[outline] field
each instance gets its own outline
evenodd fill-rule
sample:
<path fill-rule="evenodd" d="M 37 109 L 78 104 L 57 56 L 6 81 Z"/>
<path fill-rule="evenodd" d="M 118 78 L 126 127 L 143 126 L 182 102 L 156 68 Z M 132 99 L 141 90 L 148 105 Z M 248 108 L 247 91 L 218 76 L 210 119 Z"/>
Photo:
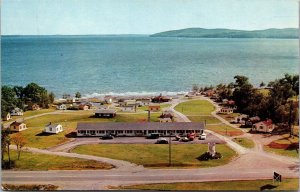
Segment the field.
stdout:
<path fill-rule="evenodd" d="M 152 104 L 155 105 L 160 105 L 160 111 L 163 111 L 163 109 L 166 109 L 170 107 L 172 105 L 170 104 Z M 137 111 L 143 111 L 148 110 L 148 106 L 141 106 L 143 107 L 139 107 L 138 106 Z"/>
<path fill-rule="evenodd" d="M 168 154 L 169 150 L 169 145 L 143 144 L 95 144 L 91 145 L 83 145 L 79 146 L 72 150 L 72 152 L 81 154 L 85 154 L 110 158 L 128 161 L 133 163 L 147 167 L 156 168 L 168 167 L 169 158 Z M 236 156 L 236 153 L 224 144 L 218 144 L 216 147 L 216 151 L 221 153 L 223 157 L 221 159 L 217 159 L 208 161 L 199 161 L 197 158 L 201 155 L 207 151 L 207 144 L 173 144 L 171 149 L 172 153 L 172 167 L 182 168 L 209 167 L 218 166 L 226 164 L 234 157 Z"/>
<path fill-rule="evenodd" d="M 193 122 L 206 122 L 206 124 L 214 124 L 221 123 L 218 119 L 212 116 L 186 116 Z"/>
<path fill-rule="evenodd" d="M 236 129 L 224 124 L 219 124 L 221 125 L 207 125 L 206 127 L 207 129 L 215 132 L 222 135 L 233 136 L 237 136 L 245 134 L 240 130 Z"/>
<path fill-rule="evenodd" d="M 43 109 L 32 111 L 28 111 L 24 112 L 24 115 L 22 116 L 17 116 L 20 117 L 27 117 L 41 114 L 46 113 L 53 112 L 57 110 L 54 108 L 50 108 L 48 109 Z"/>
<path fill-rule="evenodd" d="M 204 182 L 176 183 L 154 184 L 146 184 L 127 186 L 114 187 L 110 187 L 110 189 L 133 190 L 202 190 L 214 191 L 217 190 L 251 190 L 255 191 L 270 190 L 277 190 L 298 191 L 299 185 L 299 179 L 284 179 L 280 184 L 273 184 L 273 180 L 264 180 L 242 181 L 222 181 Z"/>
<path fill-rule="evenodd" d="M 88 160 L 76 158 L 65 157 L 52 155 L 43 154 L 39 154 L 27 152 L 21 152 L 20 160 L 17 160 L 17 155 L 16 151 L 12 150 L 11 151 L 11 159 L 15 161 L 15 165 L 13 169 L 14 170 L 28 170 L 33 171 L 33 170 L 37 171 L 42 170 L 77 170 L 92 169 L 90 170 L 99 169 L 109 169 L 113 168 L 113 166 L 109 164 L 96 161 L 92 160 Z M 5 160 L 7 160 L 7 153 L 5 153 L 4 161 Z"/>
<path fill-rule="evenodd" d="M 252 148 L 256 145 L 254 143 L 251 139 L 245 138 L 234 138 L 233 141 L 246 148 Z"/>
<path fill-rule="evenodd" d="M 235 118 L 233 117 L 236 117 L 240 115 L 240 113 L 233 113 L 231 114 L 218 114 L 218 116 L 222 117 L 224 119 L 229 122 Z"/>
<path fill-rule="evenodd" d="M 175 107 L 175 110 L 186 115 L 210 115 L 215 109 L 213 105 L 208 101 L 204 100 L 190 100 L 192 101 L 183 102 L 179 104 Z"/>
<path fill-rule="evenodd" d="M 64 112 L 60 114 L 52 114 L 46 115 L 39 117 L 26 120 L 25 122 L 27 125 L 28 129 L 20 133 L 27 138 L 28 142 L 26 146 L 39 148 L 47 148 L 69 141 L 73 137 L 69 134 L 74 131 L 77 125 L 77 122 L 142 122 L 147 120 L 147 113 L 139 114 L 120 114 L 115 117 L 110 119 L 102 118 L 96 118 L 92 117 L 93 113 L 90 111 L 74 111 L 70 112 Z M 54 123 L 59 123 L 63 125 L 64 131 L 58 134 L 51 134 L 53 135 L 45 134 L 41 134 L 46 124 L 49 124 L 49 122 Z M 151 121 L 158 121 L 158 116 L 161 114 L 151 114 Z"/>

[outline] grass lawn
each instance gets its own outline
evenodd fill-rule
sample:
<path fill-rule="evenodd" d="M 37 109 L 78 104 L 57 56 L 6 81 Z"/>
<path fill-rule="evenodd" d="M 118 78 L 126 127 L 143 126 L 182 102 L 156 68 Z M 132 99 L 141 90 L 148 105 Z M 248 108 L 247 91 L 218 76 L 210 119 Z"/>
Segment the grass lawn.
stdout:
<path fill-rule="evenodd" d="M 252 148 L 256 145 L 254 143 L 251 139 L 245 138 L 234 138 L 233 141 L 246 148 Z"/>
<path fill-rule="evenodd" d="M 264 148 L 266 151 L 276 153 L 280 155 L 288 156 L 298 158 L 299 156 L 299 137 L 294 136 L 294 138 L 290 138 L 289 135 L 290 134 L 284 134 L 282 138 L 275 141 L 273 141 L 269 144 L 265 146 L 264 147 Z"/>
<path fill-rule="evenodd" d="M 147 167 L 156 168 L 168 167 L 169 157 L 168 155 L 169 145 L 143 144 L 93 144 L 89 145 L 83 145 L 79 146 L 72 150 L 72 152 L 97 156 L 106 157 L 114 159 L 124 160 Z M 226 164 L 234 157 L 236 156 L 236 153 L 224 144 L 218 144 L 216 147 L 217 152 L 221 153 L 223 157 L 220 159 L 211 160 L 207 161 L 199 161 L 197 158 L 201 155 L 207 151 L 207 144 L 173 144 L 172 147 L 172 167 L 183 168 L 208 167 L 218 166 Z"/>
<path fill-rule="evenodd" d="M 220 121 L 216 118 L 212 116 L 186 116 L 193 122 L 205 122 L 205 120 L 207 124 L 216 124 L 222 122 Z"/>
<path fill-rule="evenodd" d="M 57 110 L 54 108 L 50 108 L 48 109 L 43 109 L 32 111 L 25 111 L 23 116 L 16 116 L 21 118 L 23 117 L 27 117 L 41 114 L 46 113 L 52 112 Z"/>
<path fill-rule="evenodd" d="M 222 125 L 207 125 L 206 127 L 207 129 L 215 132 L 222 135 L 233 136 L 237 136 L 245 134 L 243 132 L 243 131 L 236 129 L 224 124 L 220 124 Z"/>
<path fill-rule="evenodd" d="M 215 108 L 209 101 L 205 100 L 193 100 L 191 101 L 183 102 L 179 104 L 175 107 L 175 110 L 182 113 L 186 115 L 210 115 L 215 109 Z"/>
<path fill-rule="evenodd" d="M 230 114 L 218 114 L 218 116 L 222 117 L 224 119 L 229 122 L 235 118 L 236 117 L 240 115 L 240 113 L 234 113 Z"/>
<path fill-rule="evenodd" d="M 15 165 L 13 169 L 14 170 L 29 170 L 31 171 L 36 170 L 34 171 L 43 170 L 83 170 L 90 169 L 88 170 L 99 169 L 109 169 L 113 168 L 113 166 L 109 164 L 96 161 L 92 160 L 88 160 L 76 158 L 65 157 L 52 155 L 32 153 L 30 152 L 24 152 L 26 151 L 21 152 L 20 160 L 17 160 L 17 155 L 16 151 L 12 150 L 11 151 L 11 159 L 15 161 Z M 5 160 L 7 160 L 7 153 L 5 153 L 4 161 Z"/>
<path fill-rule="evenodd" d="M 211 191 L 218 190 L 251 190 L 258 191 L 271 189 L 275 190 L 279 190 L 298 191 L 299 185 L 299 179 L 284 179 L 280 184 L 273 184 L 273 180 L 264 180 L 242 181 L 223 181 L 201 182 L 191 182 L 175 183 L 153 184 L 144 184 L 128 186 L 110 187 L 110 189 L 120 189 L 125 190 L 123 189 L 146 190 L 207 190 Z"/>
<path fill-rule="evenodd" d="M 70 112 L 66 113 L 45 115 L 40 117 L 29 119 L 24 122 L 27 124 L 28 129 L 24 131 L 20 132 L 23 136 L 27 138 L 28 142 L 27 146 L 31 147 L 42 148 L 48 148 L 68 141 L 71 139 L 67 135 L 75 130 L 76 126 L 77 126 L 77 122 L 141 122 L 147 120 L 147 114 L 120 114 L 115 117 L 110 119 L 102 118 L 95 118 L 90 116 L 94 115 L 92 111 L 85 112 L 87 111 L 77 111 L 75 112 Z M 58 134 L 49 135 L 41 134 L 46 124 L 50 123 L 49 122 L 62 124 L 64 131 Z M 151 121 L 157 122 L 159 114 L 151 114 Z"/>

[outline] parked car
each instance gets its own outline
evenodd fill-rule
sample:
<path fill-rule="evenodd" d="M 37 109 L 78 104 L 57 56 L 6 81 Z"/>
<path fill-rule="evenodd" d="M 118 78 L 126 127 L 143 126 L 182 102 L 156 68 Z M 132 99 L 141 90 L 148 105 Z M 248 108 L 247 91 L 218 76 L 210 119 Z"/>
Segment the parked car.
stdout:
<path fill-rule="evenodd" d="M 205 140 L 206 138 L 206 134 L 205 133 L 201 133 L 203 134 L 199 135 L 199 140 Z"/>
<path fill-rule="evenodd" d="M 196 135 L 195 133 L 189 133 L 187 136 L 190 141 L 193 141 Z"/>
<path fill-rule="evenodd" d="M 157 133 L 152 133 L 145 138 L 150 139 L 158 139 L 159 138 L 159 134 Z"/>
<path fill-rule="evenodd" d="M 179 141 L 181 137 L 179 135 L 175 135 L 175 140 L 178 141 Z"/>
<path fill-rule="evenodd" d="M 163 138 L 158 139 L 155 143 L 156 144 L 168 144 L 168 143 L 167 139 Z"/>
<path fill-rule="evenodd" d="M 178 141 L 184 142 L 188 142 L 190 140 L 186 137 L 182 138 Z"/>
<path fill-rule="evenodd" d="M 113 136 L 111 135 L 105 135 L 101 137 L 100 138 L 100 139 L 105 140 L 109 139 L 113 139 Z"/>

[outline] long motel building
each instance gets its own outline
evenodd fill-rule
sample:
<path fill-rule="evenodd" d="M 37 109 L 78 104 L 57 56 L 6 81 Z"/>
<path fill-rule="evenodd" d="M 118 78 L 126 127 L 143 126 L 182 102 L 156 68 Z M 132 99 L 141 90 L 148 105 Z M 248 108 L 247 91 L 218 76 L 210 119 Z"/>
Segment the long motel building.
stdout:
<path fill-rule="evenodd" d="M 121 122 L 115 123 L 117 122 L 100 122 L 98 123 L 78 123 L 76 130 L 77 132 L 77 136 L 102 136 L 110 134 L 117 136 L 146 136 L 152 133 L 157 133 L 161 136 L 168 136 L 173 135 L 173 136 L 177 134 L 182 135 L 190 133 L 195 133 L 197 137 L 204 132 L 205 124 L 201 122 L 177 122 L 169 123 L 149 122 L 129 123 Z"/>

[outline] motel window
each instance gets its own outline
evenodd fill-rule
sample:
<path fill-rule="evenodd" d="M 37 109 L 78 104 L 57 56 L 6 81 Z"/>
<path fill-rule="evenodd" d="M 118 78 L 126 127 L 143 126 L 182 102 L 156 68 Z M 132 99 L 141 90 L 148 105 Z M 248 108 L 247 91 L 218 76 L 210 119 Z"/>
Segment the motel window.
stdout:
<path fill-rule="evenodd" d="M 52 128 L 49 128 L 50 131 L 52 131 Z"/>

